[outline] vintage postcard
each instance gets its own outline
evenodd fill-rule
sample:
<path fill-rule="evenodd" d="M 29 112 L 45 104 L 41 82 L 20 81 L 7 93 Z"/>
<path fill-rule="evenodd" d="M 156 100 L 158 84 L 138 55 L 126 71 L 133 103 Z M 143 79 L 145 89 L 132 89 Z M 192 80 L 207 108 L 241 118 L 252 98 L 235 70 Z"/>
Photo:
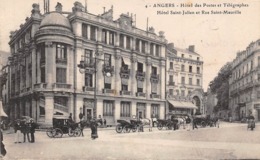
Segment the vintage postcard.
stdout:
<path fill-rule="evenodd" d="M 260 66 L 260 0 L 254 0 L 105 0 L 23 0 L 0 1 L 0 85 L 1 149 L 0 159 L 12 160 L 27 159 L 74 159 L 101 160 L 105 159 L 122 160 L 126 159 L 143 160 L 202 159 L 259 159 L 260 105 Z"/>

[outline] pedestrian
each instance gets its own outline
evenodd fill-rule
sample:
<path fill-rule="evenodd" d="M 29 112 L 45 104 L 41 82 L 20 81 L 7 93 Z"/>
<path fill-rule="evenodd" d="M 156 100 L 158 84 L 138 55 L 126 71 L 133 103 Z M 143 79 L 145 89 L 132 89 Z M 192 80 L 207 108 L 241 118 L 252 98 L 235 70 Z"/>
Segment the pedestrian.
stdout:
<path fill-rule="evenodd" d="M 0 138 L 1 142 L 0 146 L 1 152 L 0 158 L 4 157 L 5 156 L 7 152 L 5 148 L 5 145 L 3 143 L 3 138 L 2 127 L 0 130 Z"/>
<path fill-rule="evenodd" d="M 27 138 L 28 142 L 30 142 L 30 136 L 29 138 L 30 128 L 29 123 L 25 122 L 27 121 L 22 121 L 21 124 L 21 133 L 23 133 L 23 142 L 25 143 Z"/>
<path fill-rule="evenodd" d="M 97 137 L 98 139 L 97 127 L 98 125 L 95 119 L 96 118 L 94 118 L 90 120 L 91 135 L 91 137 L 94 141 Z"/>
<path fill-rule="evenodd" d="M 84 136 L 84 132 L 83 134 L 84 125 L 82 120 L 81 122 L 80 120 L 79 125 L 81 132 L 79 136 L 85 137 Z"/>
<path fill-rule="evenodd" d="M 187 115 L 186 117 L 186 121 L 185 119 L 187 126 L 187 131 L 190 131 L 192 127 L 192 119 L 191 115 Z"/>
<path fill-rule="evenodd" d="M 80 121 L 84 120 L 83 119 L 83 115 L 84 117 L 83 112 L 82 114 L 80 111 L 79 116 Z"/>
<path fill-rule="evenodd" d="M 30 118 L 30 129 L 31 139 L 31 143 L 34 143 L 35 141 L 35 136 L 34 135 L 36 127 L 37 129 L 37 125 L 32 118 L 31 120 Z"/>
<path fill-rule="evenodd" d="M 191 120 L 192 122 L 192 127 L 194 131 L 194 128 L 198 129 L 197 124 L 197 120 L 194 114 L 191 119 L 193 120 Z"/>
<path fill-rule="evenodd" d="M 20 120 L 17 120 L 14 126 L 15 136 L 15 143 L 21 143 L 21 140 L 20 140 L 22 136 L 21 131 L 21 124 Z"/>

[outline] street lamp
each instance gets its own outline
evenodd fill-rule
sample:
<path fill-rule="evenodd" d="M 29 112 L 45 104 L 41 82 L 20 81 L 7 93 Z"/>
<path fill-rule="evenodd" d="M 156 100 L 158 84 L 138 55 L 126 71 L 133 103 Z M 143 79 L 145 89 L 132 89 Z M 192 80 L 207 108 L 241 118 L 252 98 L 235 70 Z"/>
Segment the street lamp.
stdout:
<path fill-rule="evenodd" d="M 105 61 L 105 60 L 97 58 L 98 57 L 91 57 L 81 56 L 82 58 L 80 62 L 80 64 L 78 64 L 79 71 L 81 74 L 88 73 L 93 67 L 94 69 L 94 74 L 95 72 L 94 79 L 94 108 L 97 109 L 97 97 L 96 99 L 97 92 L 96 87 L 97 89 L 97 76 L 96 78 L 97 72 L 97 63 L 100 61 Z M 103 69 L 103 73 L 104 72 L 106 77 L 111 77 L 112 75 L 111 71 L 109 70 Z M 85 61 L 88 59 L 89 59 L 89 62 Z M 94 64 L 92 63 L 93 61 L 94 58 Z"/>

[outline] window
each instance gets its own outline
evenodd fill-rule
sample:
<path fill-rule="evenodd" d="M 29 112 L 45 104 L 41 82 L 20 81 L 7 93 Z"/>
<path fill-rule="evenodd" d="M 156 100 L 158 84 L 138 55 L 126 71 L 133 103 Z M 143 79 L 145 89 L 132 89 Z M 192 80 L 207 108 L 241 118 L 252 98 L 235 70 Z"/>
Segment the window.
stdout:
<path fill-rule="evenodd" d="M 160 46 L 158 45 L 156 45 L 156 56 L 159 56 L 160 54 Z"/>
<path fill-rule="evenodd" d="M 173 95 L 173 89 L 169 89 L 169 95 Z"/>
<path fill-rule="evenodd" d="M 184 58 L 184 54 L 182 54 L 181 57 Z"/>
<path fill-rule="evenodd" d="M 157 94 L 157 83 L 151 83 L 151 93 L 153 94 Z"/>
<path fill-rule="evenodd" d="M 104 54 L 104 62 L 105 66 L 111 66 L 111 55 L 109 54 Z"/>
<path fill-rule="evenodd" d="M 120 111 L 120 117 L 130 117 L 131 108 L 130 103 L 131 102 L 121 102 Z"/>
<path fill-rule="evenodd" d="M 114 102 L 112 101 L 104 100 L 103 103 L 103 116 L 114 116 Z"/>
<path fill-rule="evenodd" d="M 173 82 L 173 75 L 169 75 L 169 82 Z"/>
<path fill-rule="evenodd" d="M 56 68 L 56 82 L 59 83 L 66 83 L 66 68 Z"/>
<path fill-rule="evenodd" d="M 65 45 L 61 44 L 56 44 L 56 59 L 67 59 L 67 49 Z"/>
<path fill-rule="evenodd" d="M 145 41 L 141 41 L 142 47 L 142 53 L 145 53 Z"/>
<path fill-rule="evenodd" d="M 138 61 L 137 68 L 138 73 L 139 72 L 143 72 L 143 64 L 139 62 Z"/>
<path fill-rule="evenodd" d="M 157 104 L 151 104 L 151 117 L 154 118 L 159 118 L 159 107 L 161 107 Z"/>
<path fill-rule="evenodd" d="M 189 85 L 192 85 L 192 78 L 189 78 Z"/>
<path fill-rule="evenodd" d="M 43 42 L 40 46 L 39 51 L 40 49 L 40 60 L 41 62 L 45 62 L 45 45 Z"/>
<path fill-rule="evenodd" d="M 87 27 L 89 27 L 85 24 L 82 24 L 82 37 L 87 38 Z"/>
<path fill-rule="evenodd" d="M 140 45 L 139 47 L 140 40 L 136 39 L 136 51 L 138 51 L 139 53 L 140 49 Z"/>
<path fill-rule="evenodd" d="M 41 67 L 41 83 L 45 83 L 45 67 Z"/>
<path fill-rule="evenodd" d="M 173 69 L 173 62 L 170 62 L 170 69 Z"/>
<path fill-rule="evenodd" d="M 94 41 L 96 41 L 96 27 L 95 26 L 91 26 L 90 29 L 90 39 Z"/>
<path fill-rule="evenodd" d="M 260 81 L 260 74 L 258 74 L 258 81 Z"/>
<path fill-rule="evenodd" d="M 152 66 L 152 73 L 153 75 L 157 75 L 157 67 Z"/>
<path fill-rule="evenodd" d="M 143 82 L 138 80 L 137 83 L 137 92 L 139 92 L 143 93 Z"/>
<path fill-rule="evenodd" d="M 154 51 L 154 44 L 151 43 L 150 46 L 150 54 L 153 55 Z"/>
<path fill-rule="evenodd" d="M 85 74 L 85 86 L 92 87 L 93 85 L 93 78 L 92 74 L 86 73 Z"/>
<path fill-rule="evenodd" d="M 105 83 L 104 86 L 105 89 L 111 89 L 111 83 Z"/>
<path fill-rule="evenodd" d="M 197 61 L 201 60 L 199 59 L 201 58 L 197 57 Z"/>
<path fill-rule="evenodd" d="M 91 50 L 87 50 L 86 48 L 85 53 L 84 59 L 85 58 L 84 60 L 86 64 L 92 64 L 93 62 L 93 56 L 92 58 L 93 55 Z"/>
<path fill-rule="evenodd" d="M 107 43 L 107 31 L 103 29 L 102 32 L 102 41 L 103 43 Z"/>
<path fill-rule="evenodd" d="M 45 108 L 41 106 L 39 107 L 40 109 L 40 116 L 45 116 Z"/>
<path fill-rule="evenodd" d="M 114 32 L 109 31 L 109 43 L 110 45 L 114 45 Z"/>
<path fill-rule="evenodd" d="M 260 91 L 257 91 L 257 99 L 260 99 Z"/>
<path fill-rule="evenodd" d="M 122 84 L 121 88 L 122 86 L 122 89 L 120 90 L 124 91 L 128 91 L 128 85 Z"/>
<path fill-rule="evenodd" d="M 197 74 L 200 74 L 200 67 L 197 67 Z"/>
<path fill-rule="evenodd" d="M 189 66 L 189 72 L 192 73 L 192 66 Z"/>
<path fill-rule="evenodd" d="M 54 99 L 54 103 L 64 106 L 67 106 L 68 104 L 68 98 L 67 97 L 63 97 L 55 96 Z"/>
<path fill-rule="evenodd" d="M 191 90 L 189 90 L 188 93 L 189 96 L 191 94 Z"/>
<path fill-rule="evenodd" d="M 183 90 L 181 90 L 181 96 L 185 96 L 185 91 Z"/>
<path fill-rule="evenodd" d="M 131 47 L 131 38 L 128 36 L 126 36 L 126 49 L 129 49 L 130 51 Z"/>
<path fill-rule="evenodd" d="M 181 77 L 181 83 L 184 84 L 185 84 L 185 77 Z"/>
<path fill-rule="evenodd" d="M 120 47 L 124 48 L 124 35 L 120 34 L 120 39 L 119 43 Z"/>
<path fill-rule="evenodd" d="M 184 72 L 185 70 L 185 65 L 182 64 L 181 67 L 181 71 Z"/>
<path fill-rule="evenodd" d="M 200 86 L 200 79 L 197 79 L 197 85 Z"/>

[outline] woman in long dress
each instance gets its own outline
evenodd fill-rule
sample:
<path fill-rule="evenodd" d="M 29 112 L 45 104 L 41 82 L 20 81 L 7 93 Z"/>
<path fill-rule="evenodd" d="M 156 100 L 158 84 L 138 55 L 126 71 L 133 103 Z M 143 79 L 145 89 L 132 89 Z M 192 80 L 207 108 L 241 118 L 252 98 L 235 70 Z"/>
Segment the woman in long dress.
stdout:
<path fill-rule="evenodd" d="M 91 137 L 93 140 L 97 138 L 98 138 L 97 127 L 98 125 L 95 119 L 92 119 L 90 122 L 91 133 Z"/>

